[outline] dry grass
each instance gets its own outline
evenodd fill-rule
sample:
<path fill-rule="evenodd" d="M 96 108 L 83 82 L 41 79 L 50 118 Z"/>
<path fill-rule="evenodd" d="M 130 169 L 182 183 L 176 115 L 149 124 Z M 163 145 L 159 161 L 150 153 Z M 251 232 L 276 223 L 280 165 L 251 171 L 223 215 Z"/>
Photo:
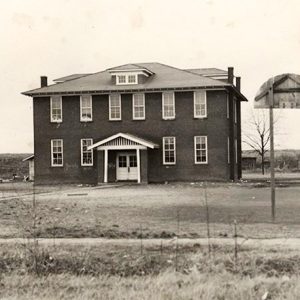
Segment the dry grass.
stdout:
<path fill-rule="evenodd" d="M 232 259 L 233 251 L 231 247 L 214 248 L 213 256 L 209 259 L 206 247 L 196 245 L 179 249 L 179 263 L 178 272 L 175 272 L 174 247 L 166 247 L 161 255 L 159 248 L 146 248 L 142 256 L 138 248 L 125 246 L 116 248 L 109 245 L 98 248 L 65 246 L 58 248 L 54 246 L 40 249 L 40 253 L 44 260 L 39 262 L 45 267 L 47 260 L 49 264 L 57 265 L 38 276 L 32 271 L 27 251 L 29 247 L 21 248 L 10 245 L 2 245 L 0 252 L 1 261 L 0 294 L 0 299 L 154 299 L 217 299 L 232 300 L 241 299 L 245 300 L 259 299 L 268 291 L 271 300 L 280 299 L 299 300 L 300 287 L 299 282 L 300 258 L 299 253 L 291 251 L 280 252 L 246 248 L 239 252 L 239 263 L 235 265 Z"/>
<path fill-rule="evenodd" d="M 147 185 L 144 186 L 130 185 L 115 188 L 83 187 L 66 186 L 56 187 L 37 187 L 37 229 L 39 237 L 83 237 L 136 238 L 142 236 L 146 238 L 168 238 L 177 235 L 184 237 L 206 237 L 206 209 L 204 203 L 204 189 L 201 183 L 189 184 Z M 292 186 L 277 189 L 277 224 L 271 224 L 270 211 L 270 189 L 260 185 L 220 183 L 216 184 L 210 183 L 208 187 L 208 198 L 210 217 L 211 237 L 232 236 L 232 224 L 234 219 L 238 221 L 238 235 L 248 237 L 300 237 L 300 205 L 299 198 L 300 186 Z M 14 237 L 28 235 L 32 220 L 31 208 L 32 204 L 32 195 L 23 196 L 33 190 L 30 184 L 26 186 L 2 184 L 0 195 L 12 195 L 14 199 L 7 199 L 3 196 L 0 202 L 0 237 Z M 179 213 L 179 233 L 177 215 Z"/>

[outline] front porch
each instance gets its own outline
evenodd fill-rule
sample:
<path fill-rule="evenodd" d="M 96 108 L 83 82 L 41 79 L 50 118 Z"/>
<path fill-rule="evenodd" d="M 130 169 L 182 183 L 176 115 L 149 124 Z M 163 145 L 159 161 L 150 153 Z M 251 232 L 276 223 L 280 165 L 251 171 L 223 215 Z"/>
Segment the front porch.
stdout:
<path fill-rule="evenodd" d="M 97 149 L 98 173 L 98 183 L 104 183 L 120 181 L 133 181 L 139 183 L 148 183 L 148 149 L 158 148 L 158 145 L 154 143 L 130 134 L 119 133 L 98 142 L 89 147 L 89 149 Z"/>

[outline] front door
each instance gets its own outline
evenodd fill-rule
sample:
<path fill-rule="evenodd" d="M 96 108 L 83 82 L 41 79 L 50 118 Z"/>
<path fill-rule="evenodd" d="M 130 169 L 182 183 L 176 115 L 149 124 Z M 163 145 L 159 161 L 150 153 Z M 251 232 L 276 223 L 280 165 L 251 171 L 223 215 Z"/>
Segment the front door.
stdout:
<path fill-rule="evenodd" d="M 117 180 L 138 180 L 137 163 L 137 157 L 135 153 L 119 153 L 117 156 L 117 163 L 116 174 Z"/>

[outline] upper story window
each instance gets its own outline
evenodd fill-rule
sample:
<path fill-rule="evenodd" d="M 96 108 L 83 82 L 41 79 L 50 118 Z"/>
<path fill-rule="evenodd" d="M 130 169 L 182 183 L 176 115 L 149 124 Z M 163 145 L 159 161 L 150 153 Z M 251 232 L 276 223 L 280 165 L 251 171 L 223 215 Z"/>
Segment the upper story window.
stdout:
<path fill-rule="evenodd" d="M 238 107 L 237 108 L 238 104 L 236 99 L 234 102 L 234 122 L 237 123 L 237 119 Z"/>
<path fill-rule="evenodd" d="M 80 121 L 84 121 L 82 122 L 88 121 L 92 121 L 92 99 L 91 95 L 82 95 L 80 98 Z"/>
<path fill-rule="evenodd" d="M 208 160 L 207 140 L 207 136 L 195 136 L 194 139 L 194 150 L 195 160 L 195 164 L 207 164 Z"/>
<path fill-rule="evenodd" d="M 62 97 L 60 96 L 52 96 L 50 99 L 50 118 L 51 122 L 58 122 L 56 123 L 62 122 Z"/>
<path fill-rule="evenodd" d="M 175 101 L 174 92 L 164 92 L 162 95 L 162 109 L 163 119 L 175 119 Z"/>
<path fill-rule="evenodd" d="M 88 150 L 88 147 L 92 145 L 93 143 L 93 139 L 81 139 L 81 165 L 84 166 L 93 166 L 93 150 Z"/>
<path fill-rule="evenodd" d="M 194 118 L 203 118 L 207 117 L 207 104 L 206 95 L 206 91 L 195 91 L 194 94 Z"/>
<path fill-rule="evenodd" d="M 121 120 L 121 95 L 119 94 L 111 94 L 109 97 L 109 120 Z"/>
<path fill-rule="evenodd" d="M 163 164 L 167 165 L 171 165 L 176 164 L 176 138 L 174 137 L 163 137 Z"/>
<path fill-rule="evenodd" d="M 117 74 L 116 77 L 116 84 L 119 85 L 133 84 L 137 84 L 138 82 L 138 78 L 137 74 L 130 73 L 126 74 L 125 73 L 123 74 Z"/>
<path fill-rule="evenodd" d="M 133 94 L 133 119 L 136 120 L 144 120 L 145 118 L 145 95 L 143 94 Z"/>
<path fill-rule="evenodd" d="M 58 167 L 63 166 L 63 140 L 61 139 L 55 139 L 51 140 L 51 166 L 54 167 Z"/>

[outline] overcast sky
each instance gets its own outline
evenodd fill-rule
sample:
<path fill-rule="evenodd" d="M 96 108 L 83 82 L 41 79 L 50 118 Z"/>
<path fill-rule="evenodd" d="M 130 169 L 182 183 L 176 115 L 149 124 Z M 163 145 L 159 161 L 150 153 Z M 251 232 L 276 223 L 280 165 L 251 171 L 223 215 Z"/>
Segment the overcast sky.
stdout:
<path fill-rule="evenodd" d="M 1 77 L 0 86 L 2 94 L 0 98 L 0 152 L 33 152 L 32 99 L 19 93 L 40 86 L 40 75 L 47 75 L 49 84 L 55 78 L 75 73 L 90 73 L 127 63 L 150 62 L 160 62 L 181 68 L 214 67 L 225 69 L 229 66 L 234 66 L 236 75 L 242 76 L 242 91 L 250 102 L 243 105 L 242 115 L 244 128 L 256 93 L 262 83 L 272 76 L 287 72 L 300 74 L 300 0 L 294 0 L 188 0 L 180 1 L 130 0 L 110 1 L 96 0 L 12 0 L 0 2 L 0 63 Z M 278 148 L 300 148 L 300 110 L 281 110 L 278 125 L 280 134 L 276 138 L 275 143 Z"/>

